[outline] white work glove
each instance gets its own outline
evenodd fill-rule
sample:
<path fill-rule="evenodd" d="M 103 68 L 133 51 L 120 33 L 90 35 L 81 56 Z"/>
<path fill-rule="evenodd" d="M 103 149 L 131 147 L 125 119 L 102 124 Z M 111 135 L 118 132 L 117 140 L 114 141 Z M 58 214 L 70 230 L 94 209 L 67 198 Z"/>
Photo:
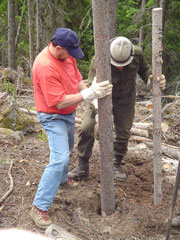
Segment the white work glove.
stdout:
<path fill-rule="evenodd" d="M 108 80 L 105 81 L 97 83 L 95 82 L 88 88 L 82 90 L 81 92 L 83 99 L 87 102 L 91 103 L 92 101 L 93 100 L 98 98 L 102 98 L 106 96 L 111 94 L 112 92 L 112 84 L 110 84 Z"/>
<path fill-rule="evenodd" d="M 96 99 L 95 98 L 92 102 L 93 106 L 94 106 L 95 110 L 98 110 L 98 100 Z"/>
<path fill-rule="evenodd" d="M 160 78 L 158 78 L 159 84 L 161 91 L 165 89 L 166 85 L 166 82 L 165 75 L 162 74 Z M 149 75 L 149 79 L 148 80 L 147 85 L 149 89 L 152 89 L 153 81 L 153 76 L 151 75 Z"/>
<path fill-rule="evenodd" d="M 110 83 L 107 91 L 107 95 L 111 95 L 112 91 L 112 89 L 113 85 L 111 84 Z M 93 100 L 93 104 L 96 110 L 97 108 L 98 110 L 98 103 L 97 98 Z M 92 82 L 92 85 L 95 86 L 97 85 L 96 76 L 95 76 Z M 102 81 L 104 82 L 108 81 L 109 82 L 107 79 L 106 81 Z"/>

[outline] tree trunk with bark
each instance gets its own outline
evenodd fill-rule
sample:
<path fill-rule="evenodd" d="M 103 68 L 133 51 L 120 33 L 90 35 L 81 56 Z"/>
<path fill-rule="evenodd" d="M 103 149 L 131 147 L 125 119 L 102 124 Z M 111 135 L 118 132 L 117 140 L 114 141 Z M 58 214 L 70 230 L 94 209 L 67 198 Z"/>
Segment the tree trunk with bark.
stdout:
<path fill-rule="evenodd" d="M 159 0 L 153 0 L 153 4 L 154 8 L 158 8 L 159 6 Z"/>
<path fill-rule="evenodd" d="M 39 0 L 36 0 L 36 56 L 40 51 L 40 30 L 39 15 Z"/>
<path fill-rule="evenodd" d="M 119 1 L 115 0 L 110 0 L 108 1 L 109 17 L 109 29 L 110 39 L 111 39 L 116 36 L 116 25 L 117 9 L 117 2 Z"/>
<path fill-rule="evenodd" d="M 25 10 L 26 4 L 26 0 L 24 0 L 23 5 L 22 11 L 21 14 L 20 21 L 18 27 L 16 36 L 15 41 L 15 48 L 17 48 L 19 38 L 21 29 L 22 27 L 22 25 L 24 17 Z"/>
<path fill-rule="evenodd" d="M 99 108 L 98 112 L 99 114 L 99 133 L 100 155 L 100 161 L 101 185 L 101 212 L 102 216 L 111 215 L 115 210 L 115 202 L 114 181 L 113 158 L 113 140 L 112 117 L 112 98 L 113 97 L 109 96 L 102 99 L 98 100 L 98 104 Z M 93 12 L 93 18 L 94 34 L 95 46 L 96 68 L 96 72 L 97 82 L 111 79 L 110 56 L 110 43 L 109 24 L 107 24 L 109 20 L 109 13 L 108 11 L 109 1 L 105 0 L 101 1 L 97 0 L 92 0 Z"/>
<path fill-rule="evenodd" d="M 165 26 L 165 20 L 167 5 L 167 0 L 161 0 L 160 2 L 160 6 L 162 9 L 162 28 L 166 27 Z"/>
<path fill-rule="evenodd" d="M 139 46 L 143 49 L 144 34 L 143 27 L 144 26 L 140 27 L 139 34 Z M 141 7 L 141 19 L 143 17 L 144 11 L 146 4 L 146 0 L 142 0 Z"/>
<path fill-rule="evenodd" d="M 152 56 L 153 90 L 153 135 L 154 157 L 154 204 L 156 205 L 161 204 L 162 200 L 162 165 L 161 154 L 162 156 L 161 147 L 161 114 L 162 110 L 161 101 L 161 92 L 159 84 L 159 80 L 161 76 L 162 72 L 162 8 L 155 8 L 152 12 Z"/>
<path fill-rule="evenodd" d="M 8 0 L 8 64 L 10 68 L 15 69 L 15 1 L 13 0 Z"/>
<path fill-rule="evenodd" d="M 32 1 L 30 0 L 28 0 L 28 16 L 29 32 L 29 50 L 30 66 L 30 75 L 32 78 L 32 69 L 34 58 L 34 53 L 33 55 L 34 50 L 33 43 L 33 27 L 32 12 L 31 10 L 32 6 Z"/>

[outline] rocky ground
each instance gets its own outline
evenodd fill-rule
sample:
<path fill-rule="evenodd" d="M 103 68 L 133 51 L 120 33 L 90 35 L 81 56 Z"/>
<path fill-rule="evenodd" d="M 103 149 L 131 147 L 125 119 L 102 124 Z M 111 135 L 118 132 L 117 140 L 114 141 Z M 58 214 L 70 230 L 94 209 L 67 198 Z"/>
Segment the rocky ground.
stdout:
<path fill-rule="evenodd" d="M 173 188 L 172 184 L 163 180 L 162 185 L 163 199 L 161 204 L 157 206 L 154 205 L 153 187 L 153 153 L 151 149 L 142 147 L 136 142 L 130 141 L 125 167 L 128 177 L 127 181 L 123 183 L 115 180 L 115 190 L 116 208 L 115 213 L 110 216 L 103 218 L 100 214 L 100 203 L 101 197 L 100 193 L 99 152 L 99 142 L 96 140 L 90 163 L 90 175 L 88 181 L 80 182 L 76 189 L 59 189 L 56 196 L 53 204 L 49 210 L 49 213 L 52 218 L 53 222 L 82 239 L 87 240 L 96 240 L 157 239 L 165 239 L 167 225 L 165 221 L 169 214 L 171 203 Z M 1 140 L 0 143 L 0 198 L 7 192 L 10 186 L 10 180 L 8 174 L 10 163 L 13 162 L 13 166 L 11 171 L 13 182 L 13 191 L 0 206 L 0 228 L 9 228 L 14 227 L 43 233 L 43 231 L 34 225 L 30 218 L 29 214 L 32 204 L 34 196 L 44 168 L 48 162 L 49 156 L 49 150 L 46 136 L 42 134 L 42 129 L 37 122 L 35 131 L 25 136 L 23 141 L 18 144 Z M 76 143 L 69 164 L 69 170 L 78 164 L 77 158 Z M 180 230 L 172 229 L 171 234 L 169 239 L 178 239 L 180 235 Z M 81 118 L 83 113 L 84 105 L 82 104 L 78 107 L 77 116 Z M 179 118 L 175 118 L 173 124 L 173 129 L 177 132 L 177 127 L 179 123 Z M 75 144 L 77 141 L 77 137 L 80 125 L 77 125 L 75 132 Z M 178 214 L 179 208 L 179 201 L 177 201 L 174 214 Z M 168 173 L 163 169 L 163 178 Z M 135 120 L 140 114 L 136 109 L 136 115 Z M 31 103 L 33 102 L 32 98 L 28 95 L 26 99 L 31 99 Z M 18 101 L 24 106 L 21 102 L 22 98 Z"/>

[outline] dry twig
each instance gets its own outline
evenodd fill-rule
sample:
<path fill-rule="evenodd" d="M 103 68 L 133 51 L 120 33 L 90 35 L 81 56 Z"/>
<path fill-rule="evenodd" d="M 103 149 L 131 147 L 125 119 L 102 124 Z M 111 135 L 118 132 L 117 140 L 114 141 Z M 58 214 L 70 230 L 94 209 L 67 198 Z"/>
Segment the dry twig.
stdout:
<path fill-rule="evenodd" d="M 0 204 L 2 204 L 4 201 L 10 194 L 13 190 L 14 185 L 13 180 L 11 173 L 11 172 L 13 165 L 13 161 L 11 161 L 10 166 L 8 171 L 8 175 L 10 179 L 10 186 L 8 191 L 2 196 L 0 200 Z"/>
<path fill-rule="evenodd" d="M 4 207 L 4 206 L 3 204 L 0 208 L 0 213 L 3 211 Z"/>

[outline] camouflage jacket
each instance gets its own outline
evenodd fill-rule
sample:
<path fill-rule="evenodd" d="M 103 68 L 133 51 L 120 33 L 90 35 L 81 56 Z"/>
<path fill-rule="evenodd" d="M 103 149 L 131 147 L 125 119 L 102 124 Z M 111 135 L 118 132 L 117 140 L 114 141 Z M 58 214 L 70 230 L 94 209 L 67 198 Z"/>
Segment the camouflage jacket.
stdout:
<path fill-rule="evenodd" d="M 112 97 L 114 99 L 120 99 L 125 97 L 129 95 L 134 89 L 136 85 L 136 81 L 137 75 L 138 73 L 145 83 L 147 83 L 149 74 L 150 74 L 150 70 L 148 65 L 144 57 L 143 51 L 142 51 L 140 47 L 134 46 L 134 57 L 131 63 L 123 68 L 122 72 L 116 67 L 112 65 L 111 66 L 111 72 L 113 88 Z M 90 86 L 96 74 L 95 57 L 95 55 L 92 59 L 89 71 L 88 78 L 88 85 Z"/>

